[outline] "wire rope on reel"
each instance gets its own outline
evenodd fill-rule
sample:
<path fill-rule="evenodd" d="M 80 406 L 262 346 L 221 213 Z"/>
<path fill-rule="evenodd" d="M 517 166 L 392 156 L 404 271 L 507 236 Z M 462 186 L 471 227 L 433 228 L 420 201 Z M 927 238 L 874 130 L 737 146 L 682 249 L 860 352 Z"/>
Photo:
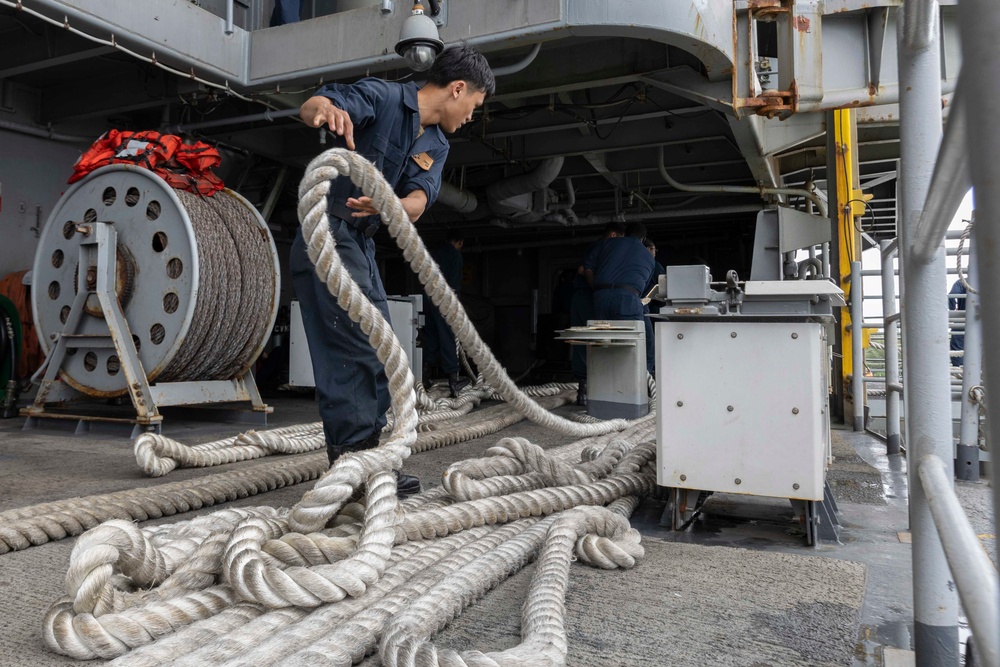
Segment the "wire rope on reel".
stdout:
<path fill-rule="evenodd" d="M 115 290 L 148 381 L 230 380 L 243 374 L 262 352 L 277 313 L 279 270 L 276 249 L 266 224 L 251 204 L 228 188 L 208 198 L 172 188 L 152 171 L 128 165 L 111 165 L 97 170 L 69 188 L 57 204 L 42 231 L 34 263 L 32 304 L 43 350 L 48 356 L 65 324 L 78 290 L 95 288 L 97 275 L 96 256 L 80 271 L 81 246 L 92 241 L 76 229 L 82 223 L 111 222 L 117 234 Z M 115 349 L 104 347 L 68 349 L 59 377 L 75 389 L 93 397 L 112 397 L 126 393 L 126 379 Z M 76 334 L 106 335 L 109 330 L 96 294 L 89 295 Z"/>

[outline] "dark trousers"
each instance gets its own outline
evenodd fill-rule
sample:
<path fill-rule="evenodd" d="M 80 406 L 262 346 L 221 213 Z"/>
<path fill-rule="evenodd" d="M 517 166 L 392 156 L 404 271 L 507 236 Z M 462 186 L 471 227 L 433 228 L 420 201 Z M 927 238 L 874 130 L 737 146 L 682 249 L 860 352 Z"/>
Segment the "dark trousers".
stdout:
<path fill-rule="evenodd" d="M 316 275 L 314 267 L 306 252 L 306 247 L 300 229 L 291 248 L 290 266 L 295 293 L 299 300 L 315 378 L 318 406 L 328 446 L 349 447 L 363 442 L 386 424 L 385 414 L 390 404 L 387 380 L 384 367 L 359 325 L 352 321 Z M 389 322 L 389 315 L 386 297 L 374 259 L 374 243 L 342 219 L 331 218 L 330 227 L 334 234 L 339 256 L 355 281 Z"/>
<path fill-rule="evenodd" d="M 950 351 L 964 351 L 964 334 L 962 335 L 952 335 L 950 338 Z M 950 357 L 951 365 L 957 367 L 963 366 L 964 360 L 964 355 L 960 356 Z"/>
<path fill-rule="evenodd" d="M 427 366 L 439 365 L 444 374 L 450 375 L 458 372 L 459 367 L 454 334 L 436 306 L 430 301 L 429 297 L 425 297 L 424 302 L 427 306 L 425 310 L 424 345 L 423 363 Z"/>
<path fill-rule="evenodd" d="M 594 319 L 593 310 L 593 299 L 591 290 L 587 288 L 579 288 L 573 292 L 570 302 L 570 327 L 585 326 L 590 319 Z M 571 369 L 574 376 L 577 380 L 585 379 L 587 374 L 586 345 L 571 345 Z"/>
<path fill-rule="evenodd" d="M 643 320 L 643 306 L 638 295 L 630 290 L 619 288 L 611 288 L 595 290 L 593 300 L 594 318 L 602 320 Z"/>

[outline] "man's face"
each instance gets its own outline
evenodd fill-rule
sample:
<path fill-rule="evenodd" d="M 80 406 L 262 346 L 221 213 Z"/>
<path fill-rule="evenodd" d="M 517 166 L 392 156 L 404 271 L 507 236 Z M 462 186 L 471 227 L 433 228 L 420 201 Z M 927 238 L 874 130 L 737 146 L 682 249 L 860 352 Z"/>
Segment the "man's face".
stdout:
<path fill-rule="evenodd" d="M 454 133 L 464 124 L 472 119 L 474 109 L 481 107 L 485 99 L 485 92 L 472 89 L 465 81 L 455 81 L 450 84 L 449 88 L 450 96 L 445 105 L 442 122 L 439 124 L 446 133 Z"/>

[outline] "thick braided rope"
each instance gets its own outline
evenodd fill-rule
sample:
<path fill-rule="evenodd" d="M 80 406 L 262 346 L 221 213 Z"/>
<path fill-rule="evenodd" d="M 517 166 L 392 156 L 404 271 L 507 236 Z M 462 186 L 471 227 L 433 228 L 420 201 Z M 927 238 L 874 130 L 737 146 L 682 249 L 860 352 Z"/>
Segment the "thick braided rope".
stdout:
<path fill-rule="evenodd" d="M 320 421 L 262 431 L 250 430 L 237 436 L 192 446 L 187 445 L 165 436 L 149 433 L 139 435 L 132 445 L 137 462 L 147 476 L 162 477 L 178 467 L 209 467 L 258 458 L 274 454 L 296 454 L 320 449 L 325 445 Z M 418 420 L 418 426 L 456 419 L 469 413 L 484 399 L 503 400 L 497 393 L 483 388 L 465 387 L 458 398 L 431 398 L 420 388 L 423 401 L 418 400 L 418 406 L 421 410 Z M 553 396 L 575 387 L 570 383 L 552 383 L 522 389 L 527 395 L 535 397 Z M 395 417 L 390 414 L 390 422 L 386 428 L 390 430 Z"/>
<path fill-rule="evenodd" d="M 414 452 L 420 452 L 474 439 L 498 432 L 524 419 L 524 415 L 508 404 L 489 407 L 475 413 L 479 417 L 475 422 L 452 425 L 439 426 L 435 429 L 421 433 L 410 449 Z M 537 402 L 548 410 L 568 403 L 573 399 L 568 395 L 541 399 Z"/>
<path fill-rule="evenodd" d="M 484 458 L 470 459 L 452 464 L 443 475 L 442 485 L 456 500 L 469 500 L 555 485 L 559 486 L 589 482 L 608 475 L 633 445 L 625 439 L 614 440 L 591 460 L 576 464 L 570 464 L 522 438 L 503 438 L 487 451 Z"/>
<path fill-rule="evenodd" d="M 160 586 L 159 595 L 147 595 L 144 600 L 145 606 L 116 611 L 99 616 L 77 613 L 62 600 L 57 603 L 46 617 L 45 638 L 51 649 L 77 657 L 109 657 L 120 654 L 131 647 L 148 643 L 163 635 L 165 622 L 179 627 L 185 623 L 213 616 L 235 602 L 228 587 L 216 587 L 210 590 L 187 594 L 165 600 L 163 590 L 180 573 L 179 569 Z M 203 533 L 208 516 L 190 522 L 158 527 L 148 532 L 149 541 L 155 543 Z M 515 518 L 513 513 L 500 517 L 490 510 L 470 520 L 469 508 L 458 505 L 452 509 L 468 523 L 482 525 Z M 626 477 L 647 465 L 651 452 L 641 453 L 642 445 L 637 455 L 623 459 L 617 467 Z M 577 455 L 586 445 L 613 439 L 615 433 L 562 447 L 558 450 L 557 458 L 564 459 Z M 646 472 L 644 483 L 620 485 L 596 502 L 606 502 L 608 497 L 620 497 L 624 491 L 632 489 L 647 490 L 655 476 Z M 334 522 L 343 528 L 359 518 L 359 512 L 348 505 Z M 220 623 L 231 627 L 234 618 L 252 618 L 257 616 L 241 607 L 241 611 L 226 615 Z M 203 542 L 200 549 L 221 547 L 222 541 L 213 537 Z M 647 424 L 639 423 L 632 427 L 628 435 L 640 435 L 649 429 Z M 366 635 L 368 647 L 373 645 L 380 631 L 375 625 Z M 268 537 L 275 538 L 284 533 L 282 525 L 272 525 Z M 409 545 L 403 545 L 395 548 L 392 558 L 403 553 Z M 198 585 L 202 587 L 212 584 L 216 580 L 203 577 Z M 553 511 L 559 511 L 558 503 L 541 503 Z M 234 536 L 230 543 L 239 542 L 243 538 Z M 537 512 L 528 507 L 527 515 Z M 404 533 L 396 538 L 408 539 Z M 433 509 L 433 501 L 425 504 Z M 565 489 L 552 489 L 558 493 Z M 343 549 L 341 555 L 350 551 Z M 221 560 L 217 555 L 214 562 Z"/>
<path fill-rule="evenodd" d="M 108 520 L 117 519 L 143 521 L 186 512 L 318 478 L 328 467 L 326 455 L 316 454 L 260 465 L 250 469 L 215 474 L 201 479 L 63 500 L 0 512 L 0 554 L 23 549 L 80 534 Z M 486 407 L 474 420 L 419 434 L 410 451 L 418 452 L 467 441 L 497 432 L 521 420 L 523 416 L 508 405 Z M 541 398 L 539 403 L 549 410 L 572 400 L 567 397 Z M 318 433 L 315 443 L 322 448 L 323 436 Z M 224 446 L 226 439 L 205 445 Z"/>
<path fill-rule="evenodd" d="M 960 236 L 960 238 L 956 253 L 956 270 L 961 283 L 968 293 L 975 294 L 979 294 L 979 291 L 967 282 L 967 278 L 962 265 L 962 260 L 965 244 L 970 237 L 975 222 L 970 221 L 965 228 Z"/>
<path fill-rule="evenodd" d="M 244 600 L 258 602 L 272 608 L 291 606 L 315 607 L 321 604 L 340 601 L 346 597 L 360 597 L 377 581 L 389 562 L 397 523 L 396 478 L 391 472 L 379 472 L 369 475 L 365 483 L 367 504 L 364 523 L 355 550 L 348 558 L 329 564 L 310 567 L 297 566 L 282 568 L 263 556 L 262 544 L 278 536 L 267 533 L 256 519 L 247 520 L 233 533 L 223 559 L 223 576 Z"/>
<path fill-rule="evenodd" d="M 577 383 L 570 383 L 555 382 L 542 385 L 523 387 L 520 390 L 527 395 L 536 398 L 541 397 L 558 395 L 568 391 L 576 391 L 578 387 Z M 490 400 L 505 400 L 498 392 L 495 391 L 489 396 Z"/>
<path fill-rule="evenodd" d="M 521 518 L 546 515 L 583 505 L 603 505 L 624 495 L 647 494 L 655 489 L 655 473 L 636 473 L 616 474 L 605 479 L 584 485 L 529 490 L 502 496 L 477 499 L 442 508 L 431 509 L 407 515 L 397 530 L 397 542 L 415 539 L 431 539 L 477 526 L 508 522 Z"/>
<path fill-rule="evenodd" d="M 395 239 L 405 258 L 424 286 L 424 291 L 439 310 L 460 343 L 476 364 L 485 380 L 509 403 L 531 421 L 556 432 L 580 437 L 621 430 L 627 426 L 626 420 L 611 420 L 598 424 L 580 424 L 564 419 L 544 410 L 519 390 L 481 338 L 454 293 L 442 277 L 439 268 L 428 252 L 413 224 L 409 221 L 398 198 L 376 167 L 359 155 L 345 149 L 335 148 L 324 152 L 309 164 L 299 190 L 299 216 L 310 251 L 310 257 L 314 259 L 314 234 L 318 227 L 323 227 L 322 234 L 329 238 L 326 222 L 326 197 L 331 179 L 347 174 L 379 210 L 391 237 Z M 358 288 L 347 298 L 348 292 L 339 293 L 340 279 L 349 278 L 343 267 L 343 278 L 327 283 L 343 308 L 357 307 L 360 302 L 370 305 Z M 322 271 L 317 263 L 317 273 Z"/>
<path fill-rule="evenodd" d="M 159 585 L 159 594 L 170 588 L 202 588 L 209 583 L 214 583 L 214 575 L 207 583 L 204 576 L 207 571 L 217 572 L 224 544 L 216 537 L 230 532 L 240 523 L 250 517 L 280 525 L 283 521 L 278 512 L 270 508 L 228 509 L 208 515 L 186 525 L 161 527 L 154 531 L 141 531 L 133 522 L 115 520 L 106 522 L 84 534 L 74 545 L 66 578 L 67 594 L 73 598 L 73 610 L 78 613 L 88 612 L 98 615 L 135 605 L 130 595 L 116 588 L 114 578 L 118 574 L 126 576 L 133 585 L 146 589 Z M 172 584 L 166 585 L 167 578 L 173 578 Z"/>
<path fill-rule="evenodd" d="M 189 539 L 171 542 L 169 549 L 152 547 L 148 535 L 133 535 L 126 522 L 110 522 L 84 535 L 73 552 L 66 583 L 71 595 L 57 601 L 43 619 L 43 639 L 50 650 L 80 659 L 116 657 L 135 647 L 149 643 L 177 628 L 215 615 L 240 601 L 230 586 L 216 585 L 224 548 L 237 520 L 255 517 L 272 538 L 288 531 L 279 511 L 263 507 L 246 510 L 226 510 L 197 520 L 205 538 L 199 546 Z M 92 609 L 80 608 L 81 593 L 73 600 L 74 587 L 92 588 L 96 586 L 103 588 L 101 598 L 105 603 Z M 121 548 L 113 564 L 94 562 L 102 550 L 107 551 L 116 541 Z M 100 577 L 113 565 L 122 571 L 105 582 Z M 132 591 L 134 586 L 154 586 L 161 580 L 159 587 L 146 591 Z M 170 530 L 174 535 L 193 533 L 192 528 Z M 205 528 L 213 521 L 215 533 Z M 404 548 L 399 555 L 403 558 L 409 553 Z M 109 596 L 108 588 L 116 588 Z"/>
<path fill-rule="evenodd" d="M 590 461 L 579 465 L 580 469 L 601 477 L 612 471 L 614 476 L 597 482 L 552 488 L 541 488 L 541 474 L 517 476 L 503 475 L 483 480 L 477 490 L 482 495 L 467 502 L 448 502 L 448 498 L 441 495 L 444 487 L 423 495 L 435 495 L 439 500 L 406 506 L 401 527 L 397 528 L 395 539 L 397 545 L 413 540 L 429 539 L 481 526 L 507 522 L 527 517 L 547 515 L 581 505 L 602 505 L 630 494 L 649 492 L 655 483 L 655 472 L 648 469 L 652 454 L 652 444 L 644 443 L 633 452 L 632 444 L 618 438 Z M 278 540 L 263 543 L 262 549 L 288 565 L 320 564 L 332 562 L 351 550 L 352 538 L 328 530 L 307 535 L 292 533 L 283 536 Z M 483 465 L 480 469 L 504 473 L 512 468 L 499 463 L 495 466 Z M 560 461 L 573 455 L 578 448 L 572 446 L 553 458 Z M 493 457 L 496 462 L 513 461 L 504 457 Z"/>
<path fill-rule="evenodd" d="M 564 625 L 565 599 L 570 567 L 575 552 L 581 561 L 607 569 L 632 567 L 643 554 L 638 532 L 633 530 L 624 517 L 604 508 L 589 508 L 585 510 L 570 510 L 554 518 L 550 525 L 540 524 L 525 533 L 546 527 L 544 547 L 538 559 L 529 594 L 522 611 L 522 643 L 503 652 L 484 654 L 478 651 L 458 652 L 437 647 L 429 639 L 475 599 L 522 567 L 537 546 L 511 541 L 436 586 L 394 619 L 383 635 L 379 653 L 385 667 L 522 667 L 526 665 L 564 665 L 568 647 Z"/>
<path fill-rule="evenodd" d="M 137 462 L 147 475 L 157 477 L 165 475 L 178 467 L 206 467 L 259 458 L 275 453 L 294 454 L 323 448 L 322 423 L 297 425 L 264 431 L 251 430 L 234 437 L 193 446 L 188 446 L 170 438 L 151 433 L 140 434 L 135 440 L 133 447 Z"/>
<path fill-rule="evenodd" d="M 76 498 L 9 511 L 0 515 L 0 554 L 80 534 L 108 520 L 117 519 L 143 521 L 199 509 L 316 479 L 329 468 L 325 453 L 257 465 L 248 469 L 212 475 L 199 479 L 195 485 L 190 482 L 176 482 L 106 494 Z"/>
<path fill-rule="evenodd" d="M 47 612 L 43 621 L 43 641 L 49 650 L 78 659 L 111 658 L 125 653 L 133 646 L 148 643 L 180 626 L 214 615 L 236 603 L 238 599 L 229 588 L 220 586 L 192 593 L 184 597 L 157 602 L 132 610 L 106 614 L 99 619 L 91 614 L 76 614 L 72 608 L 72 600 L 68 597 L 60 599 Z"/>
<path fill-rule="evenodd" d="M 536 520 L 531 520 L 498 528 L 483 528 L 432 542 L 413 543 L 420 549 L 394 572 L 388 570 L 369 595 L 362 598 L 320 608 L 298 623 L 260 643 L 254 642 L 240 647 L 239 653 L 216 650 L 202 655 L 219 661 L 213 664 L 232 665 L 246 664 L 248 658 L 255 665 L 288 664 L 332 664 L 349 666 L 374 650 L 378 639 L 392 615 L 451 573 L 514 537 Z M 178 664 L 197 665 L 196 655 Z"/>
<path fill-rule="evenodd" d="M 317 275 L 340 305 L 369 338 L 379 360 L 384 364 L 389 386 L 390 400 L 395 418 L 388 442 L 381 444 L 372 454 L 344 456 L 293 509 L 290 519 L 292 529 L 299 532 L 310 532 L 321 529 L 369 475 L 389 475 L 401 466 L 416 438 L 417 414 L 413 379 L 404 351 L 381 313 L 367 298 L 351 277 L 336 251 L 336 243 L 330 230 L 327 212 L 327 196 L 332 180 L 342 175 L 348 175 L 388 218 L 408 221 L 399 200 L 374 165 L 353 153 L 326 151 L 311 162 L 299 187 L 298 214 L 308 254 L 315 267 Z M 384 565 L 384 557 L 392 547 L 386 531 L 378 533 L 383 541 L 378 544 L 362 539 L 359 543 L 359 554 L 363 546 Z M 397 508 L 394 492 L 385 502 L 376 504 L 387 516 L 394 516 Z M 343 562 L 360 564 L 363 556 Z M 344 154 L 353 156 L 353 165 L 344 159 Z M 374 484 L 369 491 L 380 487 Z"/>
<path fill-rule="evenodd" d="M 336 605 L 327 605 L 300 624 L 308 612 L 304 609 L 282 609 L 266 613 L 260 605 L 240 603 L 217 614 L 202 615 L 209 620 L 194 627 L 180 630 L 174 635 L 116 661 L 116 665 L 155 665 L 166 659 L 176 665 L 218 664 L 242 652 L 252 652 L 254 664 L 270 664 L 287 655 L 286 637 L 261 644 L 260 637 L 271 637 L 276 631 L 293 625 L 296 637 L 308 632 L 310 643 L 320 635 L 329 633 L 332 624 L 348 621 L 368 608 L 376 606 L 376 615 L 384 615 L 383 626 L 389 615 L 377 610 L 382 598 L 390 595 L 389 608 L 395 610 L 428 589 L 443 576 L 511 538 L 535 521 L 534 519 L 500 528 L 485 527 L 433 542 L 417 542 L 395 548 L 389 568 L 369 594 L 358 600 L 348 600 Z M 156 638 L 157 628 L 147 629 L 140 627 L 148 620 L 161 618 L 162 607 L 155 607 L 152 615 L 141 609 L 130 609 L 100 617 L 76 616 L 60 601 L 50 611 L 45 634 L 50 634 L 53 628 L 64 635 L 59 643 L 50 645 L 54 650 L 69 649 L 75 657 L 86 657 L 87 652 L 104 657 L 121 655 L 130 648 L 147 645 Z M 204 594 L 190 593 L 185 597 L 172 600 L 174 605 L 185 608 L 204 599 Z M 224 646 L 203 647 L 222 633 L 229 633 Z M 90 632 L 81 633 L 66 632 L 75 623 L 86 623 Z M 229 587 L 222 586 L 206 591 L 213 595 L 230 596 Z M 375 647 L 376 636 L 370 636 L 366 641 L 368 651 Z M 109 640 L 109 633 L 122 633 L 117 643 Z M 175 621 L 181 627 L 186 619 L 178 617 Z M 187 655 L 179 659 L 177 654 L 189 650 Z"/>

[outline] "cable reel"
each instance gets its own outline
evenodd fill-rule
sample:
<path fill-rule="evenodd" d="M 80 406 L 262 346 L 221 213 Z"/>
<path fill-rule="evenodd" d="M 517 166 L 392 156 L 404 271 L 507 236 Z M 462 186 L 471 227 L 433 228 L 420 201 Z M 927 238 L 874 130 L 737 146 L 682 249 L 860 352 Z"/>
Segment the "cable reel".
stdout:
<path fill-rule="evenodd" d="M 111 165 L 97 170 L 69 188 L 57 204 L 40 235 L 33 268 L 32 304 L 40 341 L 49 364 L 58 363 L 58 379 L 84 395 L 102 398 L 117 397 L 131 391 L 123 366 L 121 341 L 131 338 L 146 384 L 244 380 L 267 341 L 278 309 L 279 267 L 276 250 L 267 225 L 253 206 L 228 188 L 209 198 L 172 188 L 153 172 L 129 165 Z M 113 296 L 124 317 L 124 326 L 118 327 L 98 295 L 103 262 L 110 262 L 111 248 L 95 248 L 96 238 L 115 238 L 113 285 Z M 187 396 L 183 387 L 153 403 L 165 404 L 214 402 L 212 391 Z M 57 400 L 44 384 L 39 396 L 42 402 Z M 81 290 L 88 293 L 77 314 L 72 312 Z M 62 358 L 54 358 L 60 338 L 66 338 Z M 94 233 L 100 225 L 107 225 L 99 236 Z"/>

